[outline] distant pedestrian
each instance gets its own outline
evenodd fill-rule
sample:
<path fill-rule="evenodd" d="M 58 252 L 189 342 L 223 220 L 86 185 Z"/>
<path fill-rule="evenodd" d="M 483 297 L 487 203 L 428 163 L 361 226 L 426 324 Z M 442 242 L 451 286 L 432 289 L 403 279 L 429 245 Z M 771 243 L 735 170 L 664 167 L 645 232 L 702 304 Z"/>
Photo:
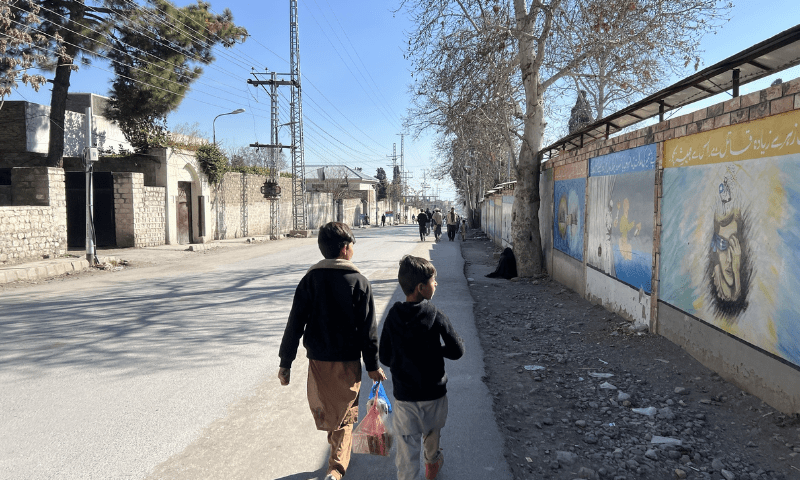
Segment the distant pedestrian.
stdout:
<path fill-rule="evenodd" d="M 416 218 L 415 214 L 412 214 L 412 223 L 415 223 L 416 222 Z"/>
<path fill-rule="evenodd" d="M 427 234 L 428 226 L 428 217 L 424 211 L 420 210 L 420 213 L 417 217 L 417 221 L 419 225 L 419 232 L 421 241 L 425 241 L 425 238 Z"/>
<path fill-rule="evenodd" d="M 431 229 L 433 221 L 433 215 L 428 207 L 425 212 L 428 220 L 427 223 L 427 230 L 426 235 L 430 235 L 431 233 Z"/>
<path fill-rule="evenodd" d="M 437 241 L 439 240 L 442 232 L 442 226 L 444 218 L 439 208 L 436 208 L 433 215 L 433 224 L 435 239 Z"/>
<path fill-rule="evenodd" d="M 460 229 L 461 239 L 462 242 L 466 240 L 466 234 L 468 229 L 465 218 L 464 220 L 463 218 L 461 221 Z"/>
<path fill-rule="evenodd" d="M 295 359 L 301 336 L 309 361 L 307 387 L 308 402 L 318 430 L 326 431 L 331 450 L 325 480 L 340 480 L 347 470 L 351 455 L 353 425 L 358 418 L 358 401 L 362 373 L 361 360 L 362 356 L 369 378 L 375 381 L 385 380 L 386 376 L 378 364 L 378 338 L 374 302 L 370 283 L 351 261 L 355 239 L 349 225 L 337 222 L 330 222 L 319 229 L 318 245 L 325 258 L 310 268 L 297 286 L 292 307 L 279 350 L 280 364 L 278 376 L 282 385 L 289 385 L 291 364 Z"/>
<path fill-rule="evenodd" d="M 396 466 L 398 480 L 416 480 L 419 475 L 419 462 L 420 446 L 424 449 L 425 479 L 436 479 L 444 460 L 440 445 L 440 433 L 446 422 L 448 407 L 444 358 L 456 360 L 465 355 L 464 343 L 453 327 L 449 319 L 430 302 L 436 290 L 436 270 L 429 260 L 408 255 L 400 261 L 398 280 L 406 298 L 406 302 L 397 302 L 391 308 L 384 323 L 380 339 L 379 361 L 391 369 L 395 402 L 393 406 L 394 430 L 397 440 Z"/>
<path fill-rule="evenodd" d="M 454 241 L 456 233 L 458 226 L 458 221 L 457 216 L 454 210 L 454 207 L 451 207 L 450 211 L 447 215 L 447 232 L 449 241 Z"/>
<path fill-rule="evenodd" d="M 381 217 L 381 225 L 384 226 L 385 226 L 386 217 L 384 213 Z"/>

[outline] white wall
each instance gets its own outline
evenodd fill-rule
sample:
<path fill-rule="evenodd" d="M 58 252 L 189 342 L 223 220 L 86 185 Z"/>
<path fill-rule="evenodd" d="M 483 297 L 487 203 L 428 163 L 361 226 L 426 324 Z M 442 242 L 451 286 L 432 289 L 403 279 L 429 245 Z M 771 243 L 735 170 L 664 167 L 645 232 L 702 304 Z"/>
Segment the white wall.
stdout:
<path fill-rule="evenodd" d="M 48 153 L 50 129 L 50 107 L 26 102 L 26 137 L 27 151 L 44 154 Z M 92 133 L 94 146 L 106 149 L 112 146 L 117 152 L 121 143 L 124 149 L 132 150 L 132 146 L 127 141 L 121 131 L 116 124 L 105 117 L 94 115 Z M 85 114 L 68 111 L 65 114 L 65 132 L 64 157 L 81 157 L 85 144 Z"/>

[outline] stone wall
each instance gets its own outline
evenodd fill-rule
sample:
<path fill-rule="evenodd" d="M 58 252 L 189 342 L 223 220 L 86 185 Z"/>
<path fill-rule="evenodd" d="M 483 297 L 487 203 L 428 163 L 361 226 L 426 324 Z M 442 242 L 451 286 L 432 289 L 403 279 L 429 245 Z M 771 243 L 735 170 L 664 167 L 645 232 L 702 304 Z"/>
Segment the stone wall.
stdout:
<path fill-rule="evenodd" d="M 207 226 L 215 239 L 224 239 L 268 235 L 270 231 L 270 201 L 264 198 L 260 190 L 267 178 L 265 176 L 228 172 L 218 186 L 212 189 L 210 199 L 212 219 Z M 328 222 L 333 221 L 337 218 L 336 206 L 331 194 L 320 192 L 306 192 L 307 229 L 316 229 Z M 279 177 L 278 182 L 283 192 L 278 200 L 279 210 L 279 234 L 287 234 L 293 229 L 292 192 L 291 178 Z M 355 225 L 356 217 L 361 214 L 360 199 L 347 199 L 343 201 L 344 207 L 344 219 L 351 225 Z"/>
<path fill-rule="evenodd" d="M 65 254 L 67 246 L 66 217 L 66 198 L 64 173 L 61 169 L 42 167 L 35 168 L 16 168 L 12 170 L 12 196 L 14 200 L 14 206 L 0 207 L 0 263 L 11 264 Z"/>
<path fill-rule="evenodd" d="M 117 246 L 122 247 L 135 247 L 140 248 L 161 245 L 165 245 L 165 224 L 164 187 L 144 187 L 144 177 L 142 173 L 135 173 L 127 172 L 114 174 L 114 197 Z"/>
<path fill-rule="evenodd" d="M 164 201 L 165 197 L 165 191 L 164 187 L 156 187 L 144 186 L 143 204 L 137 207 L 137 219 L 141 219 L 141 222 L 137 222 L 136 239 L 136 247 L 147 247 L 165 244 L 166 216 Z"/>

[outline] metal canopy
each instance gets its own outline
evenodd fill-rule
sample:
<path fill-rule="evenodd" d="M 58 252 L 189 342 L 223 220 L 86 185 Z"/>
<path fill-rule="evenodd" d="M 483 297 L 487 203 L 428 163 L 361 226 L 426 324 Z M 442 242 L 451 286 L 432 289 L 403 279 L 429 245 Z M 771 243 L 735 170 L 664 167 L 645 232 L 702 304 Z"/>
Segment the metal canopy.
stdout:
<path fill-rule="evenodd" d="M 584 143 L 607 136 L 633 124 L 732 89 L 734 97 L 738 95 L 739 86 L 762 78 L 800 64 L 800 25 L 797 25 L 674 84 L 646 98 L 589 125 L 583 129 L 567 136 L 540 150 L 543 156 L 561 150 L 570 150 L 582 147 Z"/>

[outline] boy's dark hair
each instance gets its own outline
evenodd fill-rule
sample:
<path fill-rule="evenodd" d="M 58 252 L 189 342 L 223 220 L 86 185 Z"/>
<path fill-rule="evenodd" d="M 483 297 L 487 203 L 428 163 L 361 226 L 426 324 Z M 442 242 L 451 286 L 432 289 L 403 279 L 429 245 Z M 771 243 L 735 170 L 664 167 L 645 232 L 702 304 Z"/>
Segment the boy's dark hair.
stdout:
<path fill-rule="evenodd" d="M 325 259 L 334 259 L 338 257 L 342 248 L 349 243 L 355 243 L 356 241 L 351 229 L 347 224 L 336 222 L 329 222 L 319 229 L 318 238 L 318 246 Z"/>
<path fill-rule="evenodd" d="M 427 283 L 430 279 L 436 275 L 436 269 L 430 261 L 424 258 L 406 255 L 399 262 L 400 266 L 398 274 L 398 280 L 403 291 L 407 295 L 413 293 L 419 283 Z"/>

